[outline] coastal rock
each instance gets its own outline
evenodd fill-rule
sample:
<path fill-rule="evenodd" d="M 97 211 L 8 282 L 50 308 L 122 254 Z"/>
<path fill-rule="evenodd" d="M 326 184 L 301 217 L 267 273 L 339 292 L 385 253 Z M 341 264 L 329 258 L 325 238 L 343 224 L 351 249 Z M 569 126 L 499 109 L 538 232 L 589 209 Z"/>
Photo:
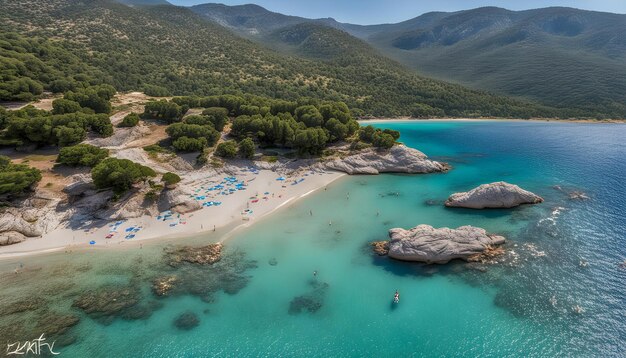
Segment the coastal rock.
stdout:
<path fill-rule="evenodd" d="M 0 234 L 0 246 L 10 245 L 25 241 L 28 237 L 19 232 L 13 231 L 6 231 L 1 233 Z"/>
<path fill-rule="evenodd" d="M 175 212 L 183 214 L 195 211 L 201 209 L 202 207 L 201 203 L 191 197 L 190 193 L 186 192 L 182 186 L 180 186 L 174 189 L 166 189 L 161 193 L 158 206 L 162 210 L 171 210 Z"/>
<path fill-rule="evenodd" d="M 505 254 L 505 250 L 502 246 L 497 246 L 487 245 L 484 251 L 480 253 L 470 256 L 467 259 L 468 262 L 477 262 L 485 264 L 486 263 L 492 263 L 496 262 L 496 258 Z"/>
<path fill-rule="evenodd" d="M 460 207 L 476 209 L 491 208 L 510 208 L 525 204 L 534 204 L 543 202 L 543 198 L 535 194 L 520 188 L 519 186 L 503 182 L 496 182 L 488 184 L 484 184 L 467 192 L 457 193 L 453 194 L 446 200 L 445 205 L 449 207 Z"/>
<path fill-rule="evenodd" d="M 153 215 L 157 213 L 156 208 L 145 200 L 145 194 L 149 189 L 148 184 L 139 184 L 121 198 L 117 200 L 113 201 L 110 200 L 105 203 L 105 209 L 94 211 L 94 216 L 97 218 L 107 220 L 121 220 L 139 217 L 143 215 Z"/>
<path fill-rule="evenodd" d="M 585 200 L 589 199 L 589 195 L 588 197 L 584 192 L 578 191 L 573 191 L 568 194 L 570 200 Z"/>
<path fill-rule="evenodd" d="M 415 149 L 407 147 L 403 145 L 397 145 L 387 150 L 381 150 L 369 149 L 357 154 L 340 159 L 333 160 L 325 164 L 328 169 L 341 171 L 351 175 L 356 174 L 377 174 L 385 172 L 402 173 L 424 173 L 445 172 L 451 168 L 448 164 L 435 161 L 429 160 L 425 154 Z"/>
<path fill-rule="evenodd" d="M 166 259 L 171 267 L 178 267 L 183 262 L 185 262 L 202 265 L 210 265 L 215 263 L 221 259 L 221 253 L 223 246 L 221 243 L 217 243 L 204 246 L 195 247 L 189 246 L 185 246 L 174 248 L 170 248 L 166 249 Z"/>
<path fill-rule="evenodd" d="M 41 196 L 36 194 L 24 200 L 13 203 L 13 206 L 0 209 L 0 245 L 8 245 L 17 243 L 33 237 L 39 237 L 43 234 L 57 227 L 61 221 L 65 219 L 67 213 L 59 213 L 56 209 L 60 199 L 54 199 Z"/>
<path fill-rule="evenodd" d="M 434 228 L 428 225 L 419 225 L 409 230 L 399 228 L 389 229 L 389 235 L 390 239 L 388 256 L 392 258 L 405 261 L 415 261 L 429 263 L 446 263 L 454 259 L 460 259 L 467 260 L 477 254 L 483 253 L 488 247 L 503 244 L 506 239 L 501 236 L 488 234 L 484 229 L 470 226 L 463 226 L 456 229 L 444 228 Z"/>
<path fill-rule="evenodd" d="M 90 176 L 86 174 L 77 174 L 70 177 L 72 181 L 71 183 L 64 187 L 62 191 L 71 197 L 82 196 L 89 195 L 95 193 L 95 187 L 92 180 Z"/>

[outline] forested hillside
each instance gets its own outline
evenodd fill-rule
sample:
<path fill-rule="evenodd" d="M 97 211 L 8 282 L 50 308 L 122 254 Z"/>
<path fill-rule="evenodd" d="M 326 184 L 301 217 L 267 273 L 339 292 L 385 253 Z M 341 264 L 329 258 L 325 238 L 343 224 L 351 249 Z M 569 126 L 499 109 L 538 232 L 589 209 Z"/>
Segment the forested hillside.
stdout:
<path fill-rule="evenodd" d="M 516 12 L 494 7 L 489 7 L 449 13 L 441 12 L 428 13 L 400 23 L 362 26 L 336 22 L 332 19 L 309 19 L 274 13 L 255 5 L 229 6 L 214 4 L 192 6 L 194 11 L 211 20 L 224 25 L 245 36 L 262 43 L 268 43 L 278 50 L 294 51 L 294 47 L 280 47 L 289 41 L 275 33 L 291 33 L 295 27 L 328 26 L 325 36 L 330 35 L 330 28 L 343 30 L 375 47 L 380 54 L 396 60 L 420 74 L 485 90 L 535 101 L 561 109 L 576 117 L 626 118 L 626 36 L 626 15 L 596 12 L 567 8 L 548 8 Z M 324 47 L 318 53 L 311 50 L 304 51 L 295 47 L 297 55 L 308 57 L 323 56 L 329 51 Z M 340 31 L 335 30 L 334 40 L 341 38 Z"/>
<path fill-rule="evenodd" d="M 307 59 L 278 53 L 235 35 L 224 27 L 206 20 L 186 8 L 170 6 L 130 7 L 116 2 L 103 0 L 82 1 L 72 0 L 51 0 L 44 3 L 32 1 L 0 1 L 0 19 L 4 25 L 2 32 L 12 31 L 29 38 L 46 38 L 45 44 L 74 55 L 86 69 L 68 70 L 62 77 L 70 83 L 109 83 L 119 90 L 143 90 L 152 95 L 206 95 L 247 93 L 291 100 L 304 97 L 343 101 L 359 115 L 394 116 L 406 115 L 429 116 L 511 116 L 520 117 L 543 116 L 569 116 L 565 110 L 559 112 L 535 104 L 508 99 L 415 75 L 398 64 L 375 53 L 368 44 L 341 32 L 334 43 L 318 36 L 337 35 L 320 28 L 297 28 L 275 35 L 292 42 L 287 45 L 299 51 L 324 50 L 323 58 Z M 18 71 L 9 81 L 29 78 L 37 80 L 44 89 L 56 90 L 47 78 L 34 78 L 26 71 Z M 49 67 L 63 72 L 57 60 L 35 55 Z M 13 54 L 3 55 L 11 61 L 21 61 Z M 345 45 L 349 51 L 337 50 L 333 44 Z M 8 94 L 17 100 L 22 92 Z"/>

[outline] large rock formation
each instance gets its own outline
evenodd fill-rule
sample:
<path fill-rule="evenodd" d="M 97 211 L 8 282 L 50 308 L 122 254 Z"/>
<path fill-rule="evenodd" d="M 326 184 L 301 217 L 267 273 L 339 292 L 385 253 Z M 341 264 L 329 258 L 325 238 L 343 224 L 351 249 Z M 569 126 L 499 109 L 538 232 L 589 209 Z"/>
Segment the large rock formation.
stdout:
<path fill-rule="evenodd" d="M 403 145 L 397 145 L 388 150 L 381 150 L 369 149 L 360 153 L 326 163 L 327 168 L 347 173 L 351 175 L 356 174 L 377 174 L 385 172 L 404 173 L 424 173 L 443 172 L 450 169 L 448 164 L 435 161 L 429 160 L 425 154 L 415 149 L 407 147 Z"/>
<path fill-rule="evenodd" d="M 76 174 L 69 177 L 71 183 L 64 187 L 62 191 L 67 194 L 71 198 L 83 197 L 93 195 L 96 191 L 95 185 L 94 185 L 90 175 L 86 174 Z"/>
<path fill-rule="evenodd" d="M 495 182 L 493 183 L 480 185 L 480 186 L 467 192 L 457 193 L 451 195 L 444 204 L 449 207 L 460 207 L 476 209 L 491 208 L 509 208 L 518 206 L 524 204 L 534 204 L 543 202 L 543 198 L 523 189 L 518 186 L 504 182 Z"/>
<path fill-rule="evenodd" d="M 0 208 L 0 246 L 5 245 L 9 245 L 21 242 L 31 237 L 38 237 L 47 232 L 57 227 L 61 221 L 66 220 L 67 213 L 57 213 L 56 208 L 61 199 L 48 197 L 42 194 L 36 193 L 31 197 L 12 204 L 15 206 Z"/>
<path fill-rule="evenodd" d="M 499 245 L 505 243 L 505 238 L 497 235 L 488 234 L 484 229 L 470 226 L 464 226 L 456 229 L 444 228 L 438 229 L 428 225 L 420 225 L 408 230 L 400 228 L 389 229 L 390 238 L 388 256 L 395 259 L 406 261 L 413 261 L 429 263 L 446 263 L 454 259 L 460 259 L 467 260 L 495 245 Z"/>
<path fill-rule="evenodd" d="M 161 211 L 170 210 L 183 214 L 202 209 L 202 205 L 198 201 L 193 198 L 193 191 L 182 186 L 180 186 L 173 189 L 166 189 L 162 191 L 159 201 L 158 206 Z"/>

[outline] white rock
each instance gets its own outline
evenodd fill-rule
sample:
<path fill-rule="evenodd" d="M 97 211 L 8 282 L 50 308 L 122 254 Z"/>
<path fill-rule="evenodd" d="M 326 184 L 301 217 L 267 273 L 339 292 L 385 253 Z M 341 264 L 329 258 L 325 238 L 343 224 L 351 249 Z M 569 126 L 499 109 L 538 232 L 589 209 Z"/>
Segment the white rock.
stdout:
<path fill-rule="evenodd" d="M 456 229 L 444 228 L 437 228 L 427 225 L 420 225 L 408 230 L 400 228 L 389 229 L 389 235 L 390 239 L 388 256 L 398 260 L 431 263 L 446 263 L 454 259 L 462 259 L 467 260 L 470 256 L 482 253 L 490 245 L 499 245 L 504 243 L 505 238 L 501 236 L 488 234 L 484 229 L 470 226 L 463 226 Z"/>
<path fill-rule="evenodd" d="M 57 206 L 61 200 L 57 198 L 51 199 L 52 198 L 41 197 L 34 194 L 32 197 L 18 202 L 15 207 L 8 207 L 0 210 L 0 245 L 8 245 L 23 241 L 27 238 L 32 237 L 38 237 L 47 232 L 55 228 L 67 217 L 67 213 L 57 211 Z"/>
<path fill-rule="evenodd" d="M 396 145 L 388 150 L 381 150 L 369 149 L 360 153 L 326 163 L 327 168 L 344 172 L 350 174 L 377 174 L 385 172 L 404 173 L 424 173 L 443 172 L 450 169 L 448 164 L 435 161 L 429 160 L 425 154 L 415 149 L 407 147 L 403 145 Z"/>
<path fill-rule="evenodd" d="M 523 189 L 518 186 L 504 182 L 495 182 L 493 183 L 480 185 L 480 186 L 467 192 L 457 193 L 451 195 L 445 203 L 446 206 L 453 207 L 460 207 L 477 209 L 490 208 L 508 208 L 515 207 L 522 204 L 534 204 L 543 202 L 543 198 Z"/>
<path fill-rule="evenodd" d="M 159 202 L 159 207 L 161 211 L 166 210 L 171 210 L 182 214 L 192 212 L 201 209 L 202 205 L 191 196 L 191 190 L 187 191 L 185 186 L 181 186 L 170 190 L 168 189 L 164 190 L 161 194 Z"/>

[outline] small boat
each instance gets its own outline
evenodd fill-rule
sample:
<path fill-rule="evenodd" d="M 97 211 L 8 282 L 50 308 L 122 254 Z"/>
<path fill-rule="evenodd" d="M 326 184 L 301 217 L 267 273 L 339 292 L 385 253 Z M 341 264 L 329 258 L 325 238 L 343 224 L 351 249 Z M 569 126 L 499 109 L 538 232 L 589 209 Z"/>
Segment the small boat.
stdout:
<path fill-rule="evenodd" d="M 398 291 L 396 291 L 394 297 L 393 302 L 397 304 L 398 302 L 399 304 L 399 295 Z"/>

